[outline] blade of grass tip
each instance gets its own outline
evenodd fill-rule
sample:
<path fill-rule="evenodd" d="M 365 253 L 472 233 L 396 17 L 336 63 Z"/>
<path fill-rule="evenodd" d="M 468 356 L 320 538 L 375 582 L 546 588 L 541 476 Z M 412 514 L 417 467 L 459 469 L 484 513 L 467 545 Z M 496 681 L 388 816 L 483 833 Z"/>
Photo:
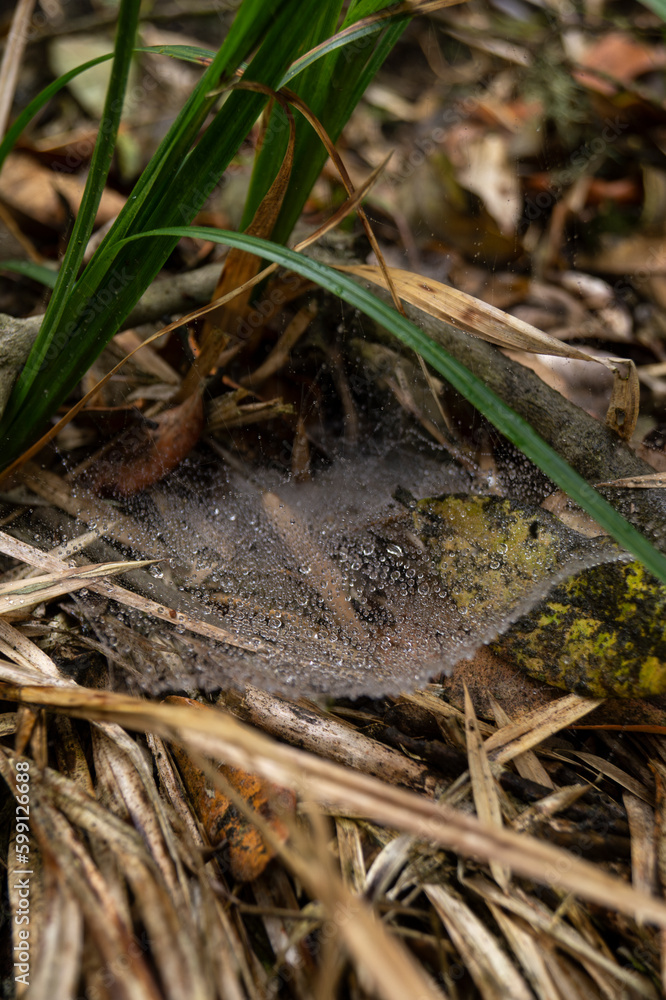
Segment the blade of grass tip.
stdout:
<path fill-rule="evenodd" d="M 242 234 L 201 227 L 177 227 L 166 230 L 158 230 L 128 238 L 125 242 L 167 234 L 205 239 L 253 251 L 313 281 L 365 313 L 418 353 L 456 389 L 505 436 L 596 521 L 622 546 L 639 559 L 655 577 L 666 585 L 666 557 L 642 534 L 620 514 L 534 431 L 532 427 L 468 370 L 413 323 L 352 280 L 323 264 L 268 241 Z"/>
<path fill-rule="evenodd" d="M 332 140 L 336 142 L 361 97 L 405 29 L 407 21 L 403 20 L 391 23 L 378 38 L 370 56 L 363 52 L 353 54 L 347 62 L 345 49 L 336 53 L 336 65 L 331 77 L 323 68 L 316 102 L 310 107 L 325 127 Z M 302 134 L 299 142 L 298 136 L 294 162 L 294 183 L 290 189 L 271 237 L 277 242 L 286 242 L 302 211 L 306 199 L 326 161 L 326 154 L 315 136 Z M 325 67 L 323 59 L 318 65 Z"/>
<path fill-rule="evenodd" d="M 142 47 L 138 47 L 134 50 L 139 52 L 164 55 L 178 60 L 192 63 L 201 66 L 209 66 L 213 61 L 217 54 L 216 50 L 205 49 L 199 46 L 185 45 L 165 45 L 159 45 Z"/>
<path fill-rule="evenodd" d="M 437 2 L 422 4 L 410 3 L 392 4 L 387 8 L 363 17 L 316 45 L 293 63 L 283 78 L 280 85 L 284 86 L 317 61 L 343 47 L 355 43 L 368 36 L 382 32 L 389 22 L 408 20 L 420 14 L 465 1 L 466 0 L 437 0 Z M 359 16 L 358 10 L 351 5 L 346 19 Z M 376 2 L 370 5 L 376 7 Z"/>
<path fill-rule="evenodd" d="M 121 0 L 111 73 L 101 122 L 82 199 L 65 256 L 62 263 L 37 342 L 31 353 L 31 367 L 38 369 L 66 308 L 67 300 L 78 275 L 111 164 L 132 57 L 139 16 L 139 3 L 135 0 Z M 13 406 L 18 406 L 27 396 L 31 385 L 24 383 L 12 400 Z"/>
<path fill-rule="evenodd" d="M 280 87 L 285 86 L 305 70 L 319 60 L 343 47 L 370 35 L 379 33 L 385 25 L 379 21 L 374 21 L 359 27 L 353 26 L 342 31 L 316 46 L 299 59 L 294 62 L 282 79 Z"/>

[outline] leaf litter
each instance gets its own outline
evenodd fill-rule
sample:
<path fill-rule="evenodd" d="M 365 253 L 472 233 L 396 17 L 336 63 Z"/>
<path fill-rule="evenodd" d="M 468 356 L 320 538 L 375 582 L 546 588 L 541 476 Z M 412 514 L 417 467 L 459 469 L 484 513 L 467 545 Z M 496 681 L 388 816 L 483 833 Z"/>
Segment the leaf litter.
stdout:
<path fill-rule="evenodd" d="M 511 858 L 502 854 L 507 838 L 484 831 L 485 844 L 480 843 L 478 828 L 465 825 L 465 817 L 451 810 L 441 815 L 442 827 L 420 828 L 423 839 L 410 854 L 394 831 L 409 830 L 408 837 L 418 836 L 422 803 L 412 797 L 401 812 L 389 789 L 364 785 L 365 798 L 358 796 L 359 785 L 350 766 L 362 771 L 374 765 L 376 776 L 405 786 L 408 772 L 415 781 L 421 775 L 425 799 L 440 792 L 438 768 L 428 766 L 424 740 L 418 742 L 418 750 L 410 750 L 405 736 L 391 759 L 404 761 L 403 770 L 389 773 L 387 759 L 379 757 L 378 748 L 388 749 L 369 736 L 370 709 L 342 721 L 339 714 L 335 716 L 338 753 L 342 753 L 354 733 L 360 744 L 343 773 L 318 772 L 316 758 L 295 751 L 291 760 L 280 741 L 269 746 L 229 730 L 224 713 L 216 712 L 207 725 L 190 718 L 188 731 L 184 716 L 171 715 L 169 705 L 149 704 L 92 691 L 60 692 L 25 690 L 25 700 L 77 714 L 91 722 L 91 730 L 58 727 L 60 767 L 67 780 L 58 784 L 50 772 L 39 773 L 34 821 L 42 852 L 48 863 L 44 883 L 47 895 L 41 968 L 48 969 L 65 994 L 75 992 L 85 942 L 88 986 L 93 988 L 113 969 L 116 973 L 115 989 L 127 996 L 162 996 L 216 995 L 234 997 L 271 995 L 277 977 L 283 991 L 310 996 L 313 959 L 310 948 L 313 932 L 335 924 L 334 948 L 343 941 L 363 994 L 369 981 L 381 996 L 443 996 L 422 967 L 416 970 L 404 943 L 413 938 L 422 955 L 429 951 L 437 957 L 429 967 L 443 970 L 442 979 L 452 997 L 475 989 L 484 997 L 531 995 L 530 986 L 538 996 L 657 996 L 653 983 L 659 966 L 658 945 L 639 927 L 605 918 L 603 923 L 597 908 L 584 912 L 570 894 L 593 897 L 610 911 L 617 909 L 662 923 L 663 917 L 652 896 L 652 909 L 640 910 L 646 893 L 633 893 L 632 887 L 604 872 L 598 862 L 592 875 L 571 853 L 535 850 L 534 839 L 522 831 L 536 832 L 540 838 L 563 836 L 559 843 L 566 844 L 562 807 L 554 805 L 551 825 L 540 828 L 530 815 L 505 833 L 522 832 L 513 841 L 515 849 Z M 85 498 L 89 511 L 82 523 L 99 537 L 98 546 L 114 543 L 105 553 L 94 554 L 92 544 L 85 556 L 108 563 L 127 553 L 160 559 L 155 575 L 135 573 L 112 591 L 102 589 L 77 598 L 79 612 L 97 624 L 101 640 L 109 636 L 104 624 L 116 621 L 117 639 L 106 647 L 111 664 L 129 663 L 135 657 L 140 670 L 127 671 L 131 683 L 141 686 L 143 673 L 151 684 L 192 684 L 218 669 L 216 677 L 242 684 L 245 669 L 255 669 L 264 654 L 238 649 L 231 654 L 231 664 L 221 666 L 229 645 L 201 643 L 187 627 L 198 622 L 200 630 L 215 634 L 214 614 L 226 630 L 268 643 L 272 610 L 285 626 L 289 614 L 291 627 L 318 630 L 320 646 L 313 645 L 313 636 L 305 636 L 301 648 L 317 670 L 321 650 L 330 657 L 330 636 L 335 633 L 351 663 L 365 656 L 365 644 L 378 637 L 399 613 L 406 599 L 400 592 L 410 569 L 415 568 L 434 589 L 429 595 L 419 594 L 421 626 L 431 626 L 435 616 L 427 618 L 427 609 L 439 606 L 428 601 L 441 579 L 414 540 L 414 514 L 390 501 L 396 485 L 402 485 L 420 498 L 457 494 L 456 503 L 470 490 L 469 476 L 447 472 L 424 480 L 409 469 L 414 456 L 396 453 L 391 473 L 374 503 L 369 501 L 360 513 L 357 497 L 328 531 L 321 531 L 331 480 L 340 477 L 335 489 L 349 501 L 350 485 L 358 478 L 355 466 L 342 462 L 324 478 L 310 485 L 312 496 L 306 503 L 302 498 L 308 494 L 274 474 L 231 475 L 215 483 L 199 472 L 187 483 L 177 476 L 170 481 L 172 507 L 165 508 L 166 484 L 127 506 L 103 505 L 91 498 Z M 227 873 L 219 854 L 204 867 L 203 860 L 210 858 L 210 844 L 202 837 L 191 804 L 178 788 L 178 774 L 168 748 L 174 732 L 211 758 L 231 760 L 289 784 L 290 777 L 302 798 L 301 828 L 292 829 L 295 851 L 303 847 L 301 865 L 291 851 L 281 852 L 281 857 L 295 875 L 294 886 L 284 884 L 284 868 L 275 868 L 252 889 L 253 896 L 241 897 L 237 888 L 220 890 Z M 597 702 L 569 694 L 546 708 L 510 723 L 496 716 L 497 732 L 484 746 L 493 779 L 500 788 L 508 773 L 494 767 L 498 762 L 516 760 L 539 749 L 539 757 L 551 770 L 554 759 L 553 734 L 595 708 Z M 252 691 L 238 701 L 247 709 L 251 701 L 255 725 L 268 731 L 269 721 L 287 706 L 291 713 L 292 732 L 271 730 L 277 739 L 301 745 L 299 729 L 307 728 L 311 751 L 318 752 L 317 740 L 328 714 L 319 709 L 307 716 L 300 706 L 263 692 L 261 699 Z M 654 800 L 652 783 L 642 786 L 646 806 L 639 823 L 632 817 L 632 852 L 638 839 L 646 852 L 633 888 L 646 889 L 644 874 L 654 860 L 655 813 L 663 809 L 663 795 Z M 35 679 L 38 647 L 23 635 L 23 642 L 11 640 L 16 628 L 3 634 L 6 641 L 1 652 L 13 662 L 22 655 L 24 664 L 10 677 L 11 667 L 3 663 L 1 676 L 20 685 Z M 144 738 L 134 741 L 117 726 L 115 747 L 104 746 L 92 727 L 111 725 L 109 717 L 128 727 L 145 711 L 140 725 L 153 731 L 146 736 L 161 784 L 158 792 L 151 769 L 146 767 Z M 29 736 L 32 721 L 34 738 L 29 748 L 38 762 L 44 762 L 45 725 L 39 721 L 41 710 L 23 705 L 2 723 L 17 726 Z M 220 530 L 220 516 L 212 514 L 216 488 L 222 496 L 234 495 L 231 512 L 257 520 L 228 535 Z M 369 533 L 387 561 L 369 572 L 386 570 L 389 581 L 363 580 L 371 558 L 361 550 L 361 569 L 351 571 L 351 562 Z M 454 734 L 458 719 L 453 708 L 442 701 L 439 687 L 422 696 L 443 727 L 438 735 Z M 309 845 L 302 836 L 305 813 L 315 798 L 334 823 L 337 837 L 327 841 L 331 830 L 321 831 L 313 820 Z M 346 882 L 339 884 L 331 864 L 331 848 L 349 859 L 360 893 L 345 895 Z M 274 963 L 267 974 L 263 952 L 248 945 L 250 919 L 260 922 L 273 951 Z M 478 872 L 479 860 L 510 871 L 513 879 L 501 890 Z M 73 527 L 63 519 L 39 528 L 41 545 L 57 542 Z M 165 541 L 158 537 L 163 521 L 182 510 L 182 526 Z M 100 805 L 92 818 L 89 803 L 76 793 L 76 784 L 90 794 L 94 786 L 91 773 L 93 765 Z M 86 494 L 80 484 L 68 499 L 61 491 L 62 509 L 73 515 Z M 215 539 L 223 535 L 239 547 L 228 552 L 221 544 L 207 551 L 205 534 L 215 525 Z M 155 795 L 137 806 L 138 795 L 132 789 L 131 769 Z M 423 648 L 442 664 L 445 660 L 440 635 Z M 408 905 L 424 888 L 434 907 L 434 912 Z M 315 550 L 316 570 L 300 575 L 301 556 Z M 518 879 L 521 874 L 549 881 L 547 894 Z M 171 807 L 189 834 L 173 839 Z M 629 871 L 618 856 L 609 855 L 611 870 L 625 878 Z M 351 845 L 345 856 L 342 831 L 345 823 L 352 823 Z M 606 781 L 624 782 L 622 770 L 605 767 Z M 567 776 L 557 775 L 561 798 L 580 794 L 566 788 Z M 275 497 L 272 514 L 253 487 L 259 485 L 266 495 Z M 324 947 L 320 953 L 311 948 L 322 972 L 328 971 Z M 248 550 L 248 575 L 239 553 L 255 538 L 255 550 Z M 150 673 L 157 658 L 164 660 L 164 673 L 158 678 Z M 229 737 L 228 741 L 201 740 L 201 731 Z M 438 841 L 457 854 L 457 858 L 432 850 Z M 507 57 L 511 60 L 528 52 L 510 44 Z M 144 946 L 143 927 L 149 927 L 151 955 L 149 959 Z M 589 548 L 578 540 L 584 551 L 599 552 L 607 544 L 600 540 Z M 261 603 L 256 607 L 255 593 L 245 586 L 258 580 Z M 438 913 L 450 936 L 442 937 L 440 928 L 432 929 Z M 467 810 L 470 780 L 457 801 Z M 371 917 L 369 899 L 385 917 L 382 922 Z M 39 626 L 38 618 L 26 618 L 26 635 Z M 599 780 L 597 761 L 588 756 L 589 772 Z M 478 729 L 485 737 L 496 728 L 479 720 Z M 64 755 L 65 750 L 74 756 L 78 745 L 79 770 Z M 614 958 L 608 946 L 622 938 L 621 949 Z M 511 624 L 503 614 L 495 616 L 498 629 Z M 84 936 L 92 931 L 101 960 Z M 475 613 L 492 632 L 484 610 L 479 606 Z M 517 604 L 526 613 L 536 594 Z M 203 961 L 211 974 L 208 983 L 199 972 Z M 318 902 L 306 902 L 299 881 Z M 470 974 L 461 987 L 458 981 L 462 966 Z M 366 873 L 376 872 L 379 881 L 369 886 Z M 378 809 L 373 795 L 386 799 L 384 810 Z M 280 691 L 285 676 L 279 670 L 275 686 Z M 244 756 L 234 758 L 234 745 L 244 747 Z M 264 547 L 267 567 L 263 574 L 259 568 Z M 403 859 L 407 859 L 394 885 L 390 885 Z M 138 533 L 137 523 L 148 524 L 150 532 Z M 427 916 L 425 932 L 413 925 Z M 235 588 L 223 587 L 226 571 Z M 406 646 L 408 670 L 412 671 L 411 650 Z M 490 553 L 476 553 L 481 563 L 489 560 Z M 20 700 L 22 694 L 9 688 L 5 693 Z M 135 609 L 128 614 L 122 604 L 129 600 Z M 43 978 L 33 988 L 48 991 Z M 285 601 L 287 609 L 281 610 L 273 596 Z M 576 849 L 587 837 L 582 827 Z M 400 640 L 406 644 L 414 640 L 405 632 Z M 605 839 L 614 850 L 618 847 L 610 835 Z M 190 614 L 175 610 L 181 601 Z M 460 648 L 470 639 L 459 633 Z M 386 549 L 391 545 L 402 548 L 401 554 Z M 187 538 L 192 523 L 197 538 Z M 286 689 L 293 698 L 297 693 L 290 684 Z M 472 43 L 484 42 L 477 31 Z M 605 800 L 606 815 L 610 817 L 609 799 Z M 327 987 L 332 995 L 339 980 Z M 142 833 L 132 838 L 132 825 Z M 231 562 L 222 562 L 220 554 L 228 555 Z M 268 671 L 270 656 L 260 669 Z M 349 815 L 362 817 L 361 821 L 346 819 Z M 262 537 L 257 552 L 256 533 Z M 653 766 L 658 773 L 655 747 Z M 306 657 L 304 671 L 312 668 Z M 132 909 L 131 897 L 140 901 Z M 417 642 L 414 658 L 421 655 Z M 248 898 L 256 900 L 254 912 Z M 237 917 L 245 913 L 247 924 Z M 362 459 L 372 464 L 377 457 Z"/>

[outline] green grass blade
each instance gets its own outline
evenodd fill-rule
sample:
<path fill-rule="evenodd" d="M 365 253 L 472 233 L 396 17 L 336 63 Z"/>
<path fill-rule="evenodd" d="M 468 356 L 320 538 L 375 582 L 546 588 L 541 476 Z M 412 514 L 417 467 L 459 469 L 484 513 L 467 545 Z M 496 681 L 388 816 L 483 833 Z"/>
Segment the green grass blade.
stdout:
<path fill-rule="evenodd" d="M 186 45 L 166 45 L 161 45 L 142 47 L 138 47 L 134 50 L 138 52 L 164 55 L 178 60 L 187 62 L 202 66 L 208 66 L 216 57 L 218 51 L 203 48 L 198 46 Z"/>
<path fill-rule="evenodd" d="M 363 93 L 409 21 L 402 19 L 389 22 L 377 39 L 367 36 L 367 45 L 357 42 L 332 51 L 311 65 L 294 80 L 293 87 L 325 127 L 332 141 L 336 142 Z M 328 155 L 317 135 L 301 117 L 296 118 L 296 138 L 292 178 L 271 238 L 276 242 L 286 242 Z M 240 228 L 246 228 L 282 164 L 287 138 L 286 120 L 282 108 L 276 108 L 271 117 L 268 137 L 255 164 L 251 186 Z M 354 8 L 353 14 L 348 14 L 341 27 L 345 29 L 358 20 L 390 6 L 385 0 L 368 0 Z M 310 45 L 325 41 L 331 23 L 322 22 L 319 37 L 311 37 Z"/>
<path fill-rule="evenodd" d="M 219 99 L 211 93 L 230 81 L 239 63 L 246 58 L 271 26 L 280 10 L 288 4 L 288 0 L 244 0 L 242 5 L 223 44 L 183 107 L 135 186 L 131 197 L 99 248 L 105 250 L 131 231 L 146 227 L 146 223 L 166 196 L 173 202 L 178 199 L 185 205 L 194 205 L 193 194 L 195 184 L 190 173 L 189 178 L 181 179 L 175 192 L 173 185 L 174 177 L 183 166 L 207 117 Z M 225 168 L 226 164 L 215 173 L 214 181 L 196 196 L 197 202 L 189 217 L 194 215 Z M 220 150 L 220 160 L 224 162 L 227 144 L 223 143 Z M 186 221 L 187 212 L 183 212 L 179 221 Z"/>
<path fill-rule="evenodd" d="M 249 191 L 240 228 L 247 228 L 261 202 L 269 189 L 283 162 L 287 146 L 289 131 L 287 117 L 280 106 L 276 105 L 272 113 L 268 127 L 264 135 L 262 148 L 255 160 Z M 327 5 L 323 5 L 303 36 L 303 47 L 310 50 L 333 33 L 338 23 L 342 6 L 342 0 L 337 0 Z M 318 75 L 321 70 L 321 65 L 303 71 L 296 88 L 299 93 L 308 93 L 308 101 L 314 101 L 314 93 L 319 85 Z M 296 120 L 296 143 L 294 164 L 287 199 L 298 175 L 302 155 L 299 151 L 302 131 L 311 129 L 301 120 Z"/>
<path fill-rule="evenodd" d="M 130 204 L 126 205 L 99 249 L 103 251 L 129 233 L 156 224 L 163 220 L 182 222 L 190 220 L 210 193 L 254 121 L 265 101 L 260 95 L 232 95 L 196 147 L 191 149 L 206 118 L 219 99 L 213 93 L 230 81 L 237 67 L 263 39 L 264 50 L 268 38 L 268 83 L 277 83 L 294 53 L 289 47 L 287 24 L 298 16 L 300 5 L 306 14 L 312 3 L 299 5 L 295 0 L 243 0 L 230 31 L 215 58 L 181 111 L 135 187 Z M 275 77 L 274 64 L 281 65 L 280 75 Z M 255 68 L 248 78 L 261 79 Z M 282 63 L 283 51 L 289 51 L 289 56 Z M 179 214 L 174 218 L 174 206 L 179 206 Z M 142 275 L 147 274 L 146 268 L 138 267 Z M 163 263 L 165 254 L 158 258 Z"/>
<path fill-rule="evenodd" d="M 399 15 L 394 15 L 385 21 L 359 27 L 344 35 L 337 33 L 316 46 L 293 63 L 281 81 L 280 87 L 287 86 L 306 69 L 321 59 L 342 48 L 357 43 L 362 39 L 383 31 L 389 21 L 402 20 L 407 20 L 411 16 L 405 12 Z"/>
<path fill-rule="evenodd" d="M 102 119 L 91 161 L 90 170 L 71 236 L 36 343 L 31 353 L 32 364 L 39 366 L 43 360 L 66 310 L 69 297 L 83 261 L 84 252 L 92 231 L 96 214 L 111 164 L 131 62 L 139 15 L 139 0 L 121 0 L 112 68 Z M 30 388 L 29 383 L 21 385 L 19 380 L 12 398 L 13 406 L 19 406 L 26 399 Z"/>
<path fill-rule="evenodd" d="M 622 546 L 638 558 L 656 578 L 666 585 L 666 557 L 643 535 L 621 515 L 534 431 L 532 427 L 465 367 L 413 323 L 350 278 L 321 263 L 273 243 L 242 234 L 215 230 L 205 227 L 188 227 L 170 231 L 175 235 L 204 238 L 249 251 L 307 277 L 375 320 L 421 356 L 456 389 L 506 437 L 592 517 Z"/>
<path fill-rule="evenodd" d="M 56 332 L 47 328 L 45 338 L 41 330 L 0 422 L 0 443 L 2 459 L 6 464 L 23 450 L 88 369 L 161 268 L 179 239 L 171 236 L 143 242 L 142 246 L 123 244 L 124 237 L 153 228 L 181 225 L 191 220 L 235 154 L 266 102 L 265 96 L 240 90 L 232 92 L 194 148 L 201 124 L 217 98 L 209 96 L 222 79 L 230 79 L 236 64 L 227 63 L 224 53 L 229 51 L 235 60 L 248 56 L 260 40 L 261 45 L 246 74 L 275 88 L 293 59 L 300 54 L 300 40 L 288 29 L 301 16 L 306 24 L 315 16 L 320 0 L 245 0 L 223 46 L 132 192 L 131 196 L 71 292 Z M 237 24 L 243 24 L 243 35 L 230 38 Z"/>
<path fill-rule="evenodd" d="M 54 288 L 57 280 L 58 271 L 32 261 L 22 260 L 4 260 L 0 262 L 0 270 L 9 271 L 27 277 L 44 285 L 50 288 Z"/>
<path fill-rule="evenodd" d="M 53 81 L 36 96 L 19 115 L 7 131 L 0 145 L 0 168 L 24 130 L 39 111 L 47 104 L 49 100 L 69 83 L 73 79 L 85 71 L 113 58 L 113 52 L 95 58 L 65 73 Z"/>
<path fill-rule="evenodd" d="M 290 64 L 304 52 L 312 23 L 322 23 L 322 5 L 316 0 L 244 0 L 228 36 L 135 187 L 130 198 L 81 277 L 72 285 L 70 273 L 61 275 L 39 335 L 0 421 L 0 440 L 5 463 L 20 453 L 87 370 L 164 264 L 178 239 L 168 237 L 145 242 L 140 248 L 121 244 L 125 237 L 158 227 L 162 230 L 189 222 L 217 182 L 266 102 L 264 96 L 240 91 L 232 93 L 199 142 L 195 145 L 202 124 L 218 99 L 210 94 L 230 78 L 237 65 L 262 43 L 246 74 L 276 89 Z M 309 156 L 300 158 L 315 178 L 320 169 L 322 151 L 318 138 L 311 144 L 319 160 L 313 172 Z M 307 192 L 303 190 L 298 195 L 301 204 Z M 67 288 L 67 294 L 58 295 L 58 288 Z"/>
<path fill-rule="evenodd" d="M 87 70 L 112 59 L 115 53 L 110 53 L 97 57 L 63 74 L 44 88 L 27 106 L 16 119 L 5 135 L 0 145 L 0 167 L 24 130 L 39 111 L 61 90 L 72 80 Z M 139 46 L 134 48 L 134 53 L 160 54 L 200 65 L 208 65 L 215 56 L 215 51 L 191 46 L 162 46 Z"/>

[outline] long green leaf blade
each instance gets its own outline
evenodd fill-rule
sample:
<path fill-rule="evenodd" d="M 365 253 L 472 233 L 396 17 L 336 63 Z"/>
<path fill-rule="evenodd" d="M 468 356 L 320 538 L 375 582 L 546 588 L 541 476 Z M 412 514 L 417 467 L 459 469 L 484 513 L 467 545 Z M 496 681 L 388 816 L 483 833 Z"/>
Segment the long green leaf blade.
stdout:
<path fill-rule="evenodd" d="M 113 58 L 113 52 L 95 58 L 72 69 L 54 80 L 35 97 L 18 116 L 6 133 L 0 145 L 0 168 L 24 130 L 35 116 L 49 101 L 54 96 L 72 80 L 85 71 Z"/>
<path fill-rule="evenodd" d="M 5 464 L 21 452 L 88 369 L 161 268 L 177 242 L 177 237 L 163 237 L 134 246 L 121 243 L 129 235 L 189 222 L 213 188 L 257 118 L 266 100 L 263 95 L 240 90 L 233 91 L 198 143 L 191 149 L 206 116 L 218 98 L 210 94 L 223 79 L 231 79 L 237 61 L 250 55 L 260 41 L 262 45 L 246 72 L 249 79 L 257 79 L 275 88 L 289 65 L 301 52 L 301 40 L 289 28 L 299 16 L 307 23 L 318 9 L 320 0 L 244 0 L 225 43 L 136 185 L 131 196 L 69 296 L 56 332 L 47 326 L 40 334 L 16 385 L 0 423 L 1 456 Z M 238 24 L 240 33 L 232 38 Z"/>
<path fill-rule="evenodd" d="M 83 260 L 84 252 L 92 231 L 95 217 L 111 164 L 131 62 L 139 15 L 139 0 L 121 0 L 119 11 L 113 62 L 102 119 L 103 126 L 99 130 L 82 199 L 70 239 L 38 337 L 31 353 L 31 363 L 38 367 L 43 360 L 66 310 L 68 300 Z M 26 398 L 31 387 L 19 380 L 12 397 L 12 404 L 19 407 Z"/>
<path fill-rule="evenodd" d="M 298 75 L 293 82 L 293 89 L 322 123 L 332 141 L 336 142 L 361 96 L 406 26 L 408 19 L 389 21 L 378 38 L 365 36 L 339 49 L 333 49 Z M 276 242 L 286 242 L 301 212 L 306 199 L 323 167 L 328 155 L 319 138 L 307 123 L 297 116 L 294 162 L 290 184 L 271 237 Z M 269 122 L 267 139 L 255 164 L 250 191 L 240 228 L 246 228 L 276 175 L 284 156 L 288 133 L 284 111 L 276 106 Z M 341 30 L 351 26 L 358 20 L 390 6 L 385 0 L 367 0 L 346 15 Z M 327 39 L 335 20 L 330 14 L 328 20 L 318 20 L 309 42 L 310 47 Z M 337 3 L 331 10 L 335 14 L 340 7 Z"/>
<path fill-rule="evenodd" d="M 190 236 L 208 239 L 255 253 L 263 258 L 280 264 L 313 281 L 362 311 L 391 332 L 407 346 L 415 350 L 503 434 L 592 517 L 621 545 L 638 558 L 656 578 L 666 585 L 666 557 L 643 535 L 620 514 L 537 434 L 525 420 L 512 410 L 465 367 L 413 323 L 350 278 L 317 261 L 270 242 L 243 234 L 214 230 L 204 227 L 189 227 L 170 231 L 174 235 Z"/>
<path fill-rule="evenodd" d="M 86 71 L 112 59 L 115 53 L 111 52 L 90 60 L 66 72 L 46 86 L 26 107 L 18 116 L 6 133 L 0 145 L 0 168 L 21 135 L 30 122 L 47 103 L 72 80 Z M 159 54 L 206 67 L 215 57 L 215 51 L 192 46 L 166 45 L 156 46 L 136 46 L 133 53 Z"/>
<path fill-rule="evenodd" d="M 38 282 L 50 288 L 54 288 L 57 280 L 58 271 L 49 267 L 26 260 L 4 260 L 0 262 L 0 270 L 3 270 L 18 274 Z"/>

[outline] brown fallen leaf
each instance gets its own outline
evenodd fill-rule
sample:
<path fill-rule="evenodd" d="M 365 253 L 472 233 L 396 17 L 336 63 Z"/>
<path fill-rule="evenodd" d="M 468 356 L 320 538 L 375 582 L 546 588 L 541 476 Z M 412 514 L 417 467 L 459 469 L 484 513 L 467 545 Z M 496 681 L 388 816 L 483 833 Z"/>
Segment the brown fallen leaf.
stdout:
<path fill-rule="evenodd" d="M 662 69 L 666 63 L 666 50 L 661 46 L 650 46 L 640 43 L 623 32 L 608 32 L 592 43 L 579 61 L 579 68 L 575 69 L 573 74 L 578 83 L 601 94 L 610 95 L 614 94 L 620 85 L 628 86 L 639 76 L 651 71 Z"/>
<path fill-rule="evenodd" d="M 478 195 L 484 203 L 488 212 L 497 223 L 501 233 L 506 236 L 513 236 L 521 212 L 523 200 L 519 181 L 509 154 L 509 137 L 490 132 L 483 135 L 472 137 L 459 152 L 461 157 L 457 175 L 459 183 L 468 190 Z"/>
<path fill-rule="evenodd" d="M 7 157 L 0 176 L 0 199 L 10 208 L 18 211 L 50 228 L 57 228 L 66 222 L 66 210 L 61 202 L 63 197 L 74 214 L 78 211 L 85 185 L 84 180 L 74 175 L 55 172 L 46 168 L 29 155 L 14 153 Z M 107 188 L 103 193 L 96 216 L 96 224 L 101 225 L 115 218 L 125 203 L 126 198 Z"/>
<path fill-rule="evenodd" d="M 601 237 L 599 246 L 593 254 L 581 253 L 577 255 L 576 262 L 577 269 L 620 276 L 626 280 L 620 286 L 620 290 L 631 285 L 632 279 L 640 285 L 648 275 L 661 275 L 666 273 L 666 240 L 661 236 L 644 235 L 640 232 L 625 237 L 605 234 Z"/>
<path fill-rule="evenodd" d="M 266 844 L 258 830 L 246 817 L 240 814 L 232 802 L 209 782 L 206 776 L 179 745 L 171 744 L 171 750 L 192 803 L 210 844 L 215 847 L 227 840 L 230 869 L 235 881 L 251 881 L 260 876 L 276 853 L 275 847 Z M 282 812 L 294 813 L 296 801 L 294 793 L 274 784 L 259 776 L 228 765 L 219 765 L 217 769 L 233 789 L 240 793 L 251 809 L 259 813 L 270 825 L 274 835 L 280 843 L 285 843 L 289 835 L 288 827 L 274 808 L 273 803 L 279 797 Z M 201 708 L 200 703 L 183 697 L 172 696 L 165 700 L 172 704 Z"/>

